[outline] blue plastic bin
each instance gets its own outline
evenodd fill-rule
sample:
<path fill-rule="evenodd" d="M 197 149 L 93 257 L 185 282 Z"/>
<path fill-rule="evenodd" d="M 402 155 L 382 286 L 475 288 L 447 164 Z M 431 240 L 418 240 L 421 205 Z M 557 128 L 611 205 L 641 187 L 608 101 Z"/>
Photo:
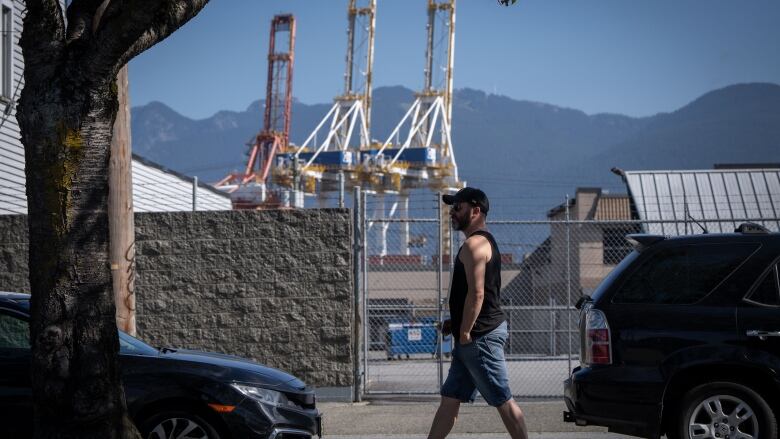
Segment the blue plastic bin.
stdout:
<path fill-rule="evenodd" d="M 438 350 L 438 331 L 433 321 L 424 321 L 422 322 L 405 322 L 389 323 L 386 338 L 386 351 L 388 359 L 400 358 L 404 356 L 408 359 L 410 354 L 426 353 L 435 356 Z M 443 342 L 442 349 L 442 353 L 448 356 L 451 352 L 451 336 L 445 336 Z"/>

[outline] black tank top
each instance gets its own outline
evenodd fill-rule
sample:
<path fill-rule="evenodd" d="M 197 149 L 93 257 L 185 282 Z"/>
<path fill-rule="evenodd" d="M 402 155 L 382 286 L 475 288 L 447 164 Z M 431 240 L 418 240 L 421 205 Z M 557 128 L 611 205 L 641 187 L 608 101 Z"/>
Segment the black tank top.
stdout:
<path fill-rule="evenodd" d="M 506 318 L 500 306 L 501 268 L 501 257 L 494 237 L 488 231 L 477 231 L 469 236 L 482 235 L 488 240 L 492 248 L 492 257 L 485 267 L 484 298 L 483 303 L 471 333 L 472 337 L 486 334 L 494 329 L 504 322 Z M 454 263 L 453 275 L 449 298 L 449 303 L 452 325 L 452 332 L 455 340 L 459 341 L 460 330 L 468 287 L 464 266 L 460 259 L 461 246 Z"/>

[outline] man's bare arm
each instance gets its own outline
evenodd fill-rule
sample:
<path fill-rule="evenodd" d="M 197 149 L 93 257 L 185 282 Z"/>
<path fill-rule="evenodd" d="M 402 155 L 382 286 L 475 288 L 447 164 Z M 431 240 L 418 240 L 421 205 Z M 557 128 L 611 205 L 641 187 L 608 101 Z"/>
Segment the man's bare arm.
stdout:
<path fill-rule="evenodd" d="M 492 254 L 490 243 L 484 236 L 476 235 L 467 239 L 460 257 L 464 267 L 468 286 L 468 290 L 465 301 L 462 321 L 459 334 L 461 344 L 465 344 L 471 341 L 470 333 L 475 323 L 481 309 L 484 298 L 484 288 L 486 264 L 490 259 Z"/>

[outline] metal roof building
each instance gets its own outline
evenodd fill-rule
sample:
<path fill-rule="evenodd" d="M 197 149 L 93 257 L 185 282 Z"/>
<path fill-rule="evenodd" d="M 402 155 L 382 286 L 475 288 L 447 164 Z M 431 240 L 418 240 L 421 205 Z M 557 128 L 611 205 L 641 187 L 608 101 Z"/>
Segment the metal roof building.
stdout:
<path fill-rule="evenodd" d="M 232 209 L 229 195 L 200 182 L 194 191 L 194 179 L 172 171 L 134 154 L 132 164 L 133 200 L 134 212 L 144 212 L 226 210 Z M 19 164 L 21 169 L 4 169 L 10 164 L 0 155 L 0 214 L 27 214 L 27 205 L 23 161 Z M 8 152 L 11 148 L 7 145 L 0 144 L 0 154 Z M 24 158 L 23 150 L 15 156 Z M 20 145 L 13 149 L 22 149 Z"/>
<path fill-rule="evenodd" d="M 680 235 L 702 232 L 698 222 L 710 232 L 732 232 L 740 223 L 749 221 L 761 224 L 773 231 L 780 231 L 780 168 L 728 169 L 668 171 L 622 171 L 632 203 L 632 209 L 640 220 L 649 221 L 643 225 L 646 232 L 667 235 Z"/>
<path fill-rule="evenodd" d="M 197 188 L 193 178 L 170 170 L 137 155 L 133 155 L 132 168 L 134 212 L 184 211 L 195 210 L 199 211 L 216 210 L 232 210 L 230 195 L 207 184 L 198 182 Z"/>

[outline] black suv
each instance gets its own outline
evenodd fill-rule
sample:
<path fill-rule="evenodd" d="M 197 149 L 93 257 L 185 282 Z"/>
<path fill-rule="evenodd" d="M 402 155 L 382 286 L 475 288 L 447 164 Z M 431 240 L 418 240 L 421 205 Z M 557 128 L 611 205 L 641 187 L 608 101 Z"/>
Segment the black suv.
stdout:
<path fill-rule="evenodd" d="M 649 438 L 658 438 L 663 434 L 672 439 L 710 438 L 715 439 L 777 439 L 777 420 L 780 415 L 780 280 L 778 276 L 780 257 L 780 233 L 769 233 L 761 226 L 743 224 L 732 234 L 708 234 L 670 238 L 652 235 L 627 235 L 635 250 L 618 265 L 590 297 L 583 297 L 577 305 L 580 310 L 581 364 L 564 383 L 564 396 L 568 411 L 564 412 L 564 420 L 582 425 L 608 426 L 610 431 Z"/>

